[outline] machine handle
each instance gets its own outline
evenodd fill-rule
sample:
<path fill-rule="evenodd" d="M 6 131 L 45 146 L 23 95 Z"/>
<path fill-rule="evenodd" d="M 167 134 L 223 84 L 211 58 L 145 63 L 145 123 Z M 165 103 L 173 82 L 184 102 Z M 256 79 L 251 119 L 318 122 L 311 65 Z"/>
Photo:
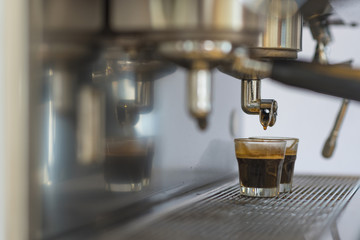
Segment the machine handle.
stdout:
<path fill-rule="evenodd" d="M 288 85 L 299 87 L 315 91 L 321 93 L 348 99 L 360 101 L 360 70 L 350 68 L 343 65 L 325 65 L 296 61 L 274 61 L 271 71 L 270 76 L 273 79 Z"/>

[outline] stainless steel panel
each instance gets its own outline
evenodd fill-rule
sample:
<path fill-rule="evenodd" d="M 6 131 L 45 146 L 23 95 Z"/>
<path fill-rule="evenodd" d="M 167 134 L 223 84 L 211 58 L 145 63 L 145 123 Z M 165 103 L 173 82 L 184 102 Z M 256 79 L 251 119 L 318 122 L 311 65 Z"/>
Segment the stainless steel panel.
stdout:
<path fill-rule="evenodd" d="M 254 55 L 258 58 L 297 58 L 297 51 L 301 51 L 302 45 L 302 17 L 299 11 L 297 13 L 297 8 L 292 1 L 285 1 L 280 3 L 279 1 L 271 1 L 269 8 L 269 13 L 266 17 L 264 32 L 261 33 L 258 39 L 258 44 L 254 50 Z"/>
<path fill-rule="evenodd" d="M 154 30 L 198 30 L 200 29 L 205 30 L 238 31 L 244 29 L 250 29 L 257 30 L 259 27 L 259 19 L 257 15 L 252 12 L 251 6 L 259 5 L 262 1 L 254 1 L 250 2 L 233 0 L 158 0 L 135 0 L 131 1 L 121 0 L 111 0 L 111 25 L 115 31 L 133 30 L 139 30 L 143 31 Z"/>
<path fill-rule="evenodd" d="M 88 32 L 100 31 L 103 26 L 104 22 L 104 10 L 103 1 L 99 0 L 78 0 L 74 1 L 70 0 L 43 0 L 43 14 L 44 20 L 43 22 L 45 30 L 55 31 L 59 31 Z"/>
<path fill-rule="evenodd" d="M 262 20 L 257 11 L 264 5 L 262 0 L 252 1 L 222 0 L 136 0 L 128 1 L 124 0 L 110 0 L 110 16 L 109 21 L 111 30 L 118 33 L 146 33 L 146 38 L 156 42 L 158 41 L 204 39 L 229 40 L 238 44 L 254 44 L 259 33 L 262 29 Z"/>
<path fill-rule="evenodd" d="M 84 125 L 77 125 L 86 120 L 86 115 L 75 115 L 71 113 L 62 113 L 51 107 L 52 101 L 47 99 L 40 101 L 44 110 L 39 116 L 43 121 L 35 123 L 42 129 L 44 134 L 40 146 L 44 149 L 41 163 L 39 158 L 34 158 L 34 174 L 42 174 L 42 182 L 36 181 L 36 188 L 41 192 L 35 196 L 41 200 L 40 207 L 34 211 L 36 216 L 41 213 L 42 220 L 35 230 L 38 238 L 45 239 L 64 236 L 73 232 L 82 231 L 91 232 L 96 229 L 123 221 L 122 212 L 133 204 L 149 203 L 153 204 L 159 201 L 149 198 L 156 196 L 173 196 L 190 190 L 197 186 L 218 180 L 227 176 L 236 170 L 236 162 L 234 158 L 232 138 L 229 132 L 231 111 L 237 106 L 239 102 L 233 102 L 229 99 L 221 99 L 221 92 L 236 94 L 240 88 L 240 81 L 230 81 L 228 85 L 223 85 L 223 79 L 214 82 L 216 90 L 214 94 L 219 100 L 215 103 L 214 110 L 219 116 L 215 114 L 211 116 L 211 120 L 215 121 L 218 125 L 210 125 L 206 134 L 199 131 L 191 120 L 187 113 L 185 104 L 186 94 L 186 82 L 182 80 L 183 71 L 178 71 L 176 75 L 172 75 L 152 81 L 154 85 L 153 94 L 154 100 L 150 111 L 129 113 L 138 116 L 137 124 L 133 125 L 126 123 L 125 125 L 118 121 L 113 105 L 108 102 L 108 114 L 103 115 L 107 120 L 105 124 L 107 129 L 106 139 L 99 136 L 98 141 L 106 140 L 107 146 L 111 146 L 112 141 L 118 144 L 117 151 L 120 151 L 124 164 L 108 164 L 107 159 L 100 161 L 100 156 L 85 161 L 81 155 L 76 154 L 76 143 L 77 137 L 81 139 L 97 129 L 83 129 L 89 124 L 96 124 L 98 116 L 94 116 Z M 144 158 L 143 169 L 150 172 L 150 181 L 147 180 L 146 173 L 131 173 L 131 166 L 126 165 L 126 161 L 137 154 L 147 154 L 142 141 L 152 142 L 153 153 Z M 95 111 L 99 111 L 93 100 L 87 100 L 87 107 L 92 107 Z M 110 93 L 99 87 L 98 91 L 107 93 L 106 98 L 113 100 Z M 118 173 L 116 178 L 113 174 L 109 174 L 109 169 Z M 85 99 L 80 98 L 79 107 L 83 105 Z M 140 175 L 145 177 L 141 181 L 137 181 Z M 84 108 L 78 114 L 82 114 L 88 109 Z M 126 144 L 132 141 L 139 142 L 135 144 Z M 124 183 L 129 183 L 125 189 Z M 135 178 L 134 183 L 129 181 Z M 75 121 L 78 116 L 79 123 Z M 171 194 L 166 193 L 171 190 Z"/>

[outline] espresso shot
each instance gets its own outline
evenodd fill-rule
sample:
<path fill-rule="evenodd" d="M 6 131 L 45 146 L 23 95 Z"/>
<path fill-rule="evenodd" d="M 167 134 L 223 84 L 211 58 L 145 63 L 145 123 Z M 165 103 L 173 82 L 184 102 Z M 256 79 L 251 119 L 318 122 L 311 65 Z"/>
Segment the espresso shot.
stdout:
<path fill-rule="evenodd" d="M 279 191 L 281 176 L 285 153 L 286 142 L 282 140 L 268 140 L 258 139 L 240 138 L 234 140 L 236 156 L 238 163 L 240 187 L 240 194 L 245 196 L 258 197 L 274 197 L 278 195 Z"/>
<path fill-rule="evenodd" d="M 281 178 L 276 177 L 281 174 L 281 163 L 284 159 L 262 159 L 238 158 L 239 172 L 240 176 L 240 180 L 243 186 L 247 187 L 258 188 L 276 188 L 279 184 L 279 179 Z"/>

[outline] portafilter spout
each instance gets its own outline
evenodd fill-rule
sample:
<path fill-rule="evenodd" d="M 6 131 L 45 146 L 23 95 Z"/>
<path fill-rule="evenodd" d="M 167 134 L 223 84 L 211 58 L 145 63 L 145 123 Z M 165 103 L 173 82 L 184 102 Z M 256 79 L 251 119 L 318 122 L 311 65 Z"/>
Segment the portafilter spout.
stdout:
<path fill-rule="evenodd" d="M 262 82 L 258 79 L 254 79 L 248 80 L 242 79 L 242 87 L 241 106 L 243 111 L 248 114 L 255 114 L 259 115 L 259 120 L 265 131 L 269 126 L 271 127 L 275 124 L 276 120 L 277 112 L 277 102 L 272 99 L 261 99 L 260 88 Z"/>
<path fill-rule="evenodd" d="M 234 53 L 234 60 L 232 64 L 226 64 L 218 67 L 219 70 L 234 77 L 242 80 L 241 91 L 241 107 L 244 112 L 251 115 L 259 115 L 259 120 L 265 131 L 269 126 L 271 127 L 275 124 L 276 120 L 278 105 L 274 99 L 261 99 L 261 79 L 269 76 L 271 69 L 271 64 L 249 58 L 246 49 L 241 48 L 237 48 Z"/>

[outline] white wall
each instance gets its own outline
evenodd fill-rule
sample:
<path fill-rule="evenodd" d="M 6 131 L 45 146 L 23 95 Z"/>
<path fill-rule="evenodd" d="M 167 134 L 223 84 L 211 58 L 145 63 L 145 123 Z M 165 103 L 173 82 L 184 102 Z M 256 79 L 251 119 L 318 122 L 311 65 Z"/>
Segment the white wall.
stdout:
<path fill-rule="evenodd" d="M 256 116 L 251 116 L 241 113 L 243 128 L 240 135 L 246 137 L 255 135 L 288 136 L 298 137 L 300 141 L 296 166 L 296 172 L 331 174 L 360 174 L 360 141 L 359 137 L 360 133 L 360 129 L 358 128 L 360 116 L 360 103 L 353 101 L 350 102 L 338 139 L 336 148 L 332 158 L 326 161 L 321 155 L 322 147 L 332 128 L 342 100 L 338 98 L 324 95 L 305 90 L 289 87 L 268 79 L 262 82 L 262 98 L 273 98 L 277 100 L 279 105 L 278 116 L 276 125 L 266 131 L 262 130 L 260 125 Z M 331 63 L 336 63 L 351 59 L 354 59 L 354 65 L 359 67 L 360 63 L 360 49 L 359 45 L 360 33 L 360 28 L 338 27 L 333 27 L 332 30 L 334 40 L 328 50 Z M 311 60 L 313 55 L 315 44 L 308 28 L 304 28 L 303 35 L 303 50 L 299 56 L 300 59 Z"/>
<path fill-rule="evenodd" d="M 4 62 L 4 53 L 3 49 L 4 43 L 3 44 L 4 34 L 4 25 L 3 27 L 4 21 L 3 17 L 4 15 L 4 0 L 0 0 L 0 132 L 0 136 L 4 136 L 4 132 L 3 128 L 4 124 L 4 111 L 2 102 L 3 98 L 1 96 L 4 96 L 3 92 L 4 90 L 3 70 Z M 4 211 L 5 207 L 4 199 L 5 201 L 4 184 L 4 158 L 3 154 L 4 150 L 4 141 L 3 137 L 0 137 L 0 240 L 5 240 L 5 231 L 4 229 L 5 223 L 4 219 L 5 215 Z"/>
<path fill-rule="evenodd" d="M 202 166 L 211 168 L 236 166 L 236 159 L 235 159 L 232 145 L 228 148 L 229 145 L 233 140 L 229 129 L 231 112 L 234 108 L 240 110 L 240 103 L 241 81 L 214 70 L 213 106 L 213 110 L 208 119 L 208 128 L 204 131 L 200 131 L 195 120 L 189 115 L 186 103 L 186 74 L 184 70 L 179 68 L 177 72 L 171 75 L 155 81 L 155 106 L 154 113 L 159 116 L 156 121 L 162 147 L 159 158 L 161 162 L 155 163 L 164 168 L 194 168 Z M 217 158 L 209 157 L 209 154 L 220 154 L 219 152 L 211 152 L 216 149 L 223 149 L 221 155 Z M 230 154 L 232 157 L 225 157 L 225 154 Z M 210 162 L 214 159 L 218 159 L 217 162 Z"/>

